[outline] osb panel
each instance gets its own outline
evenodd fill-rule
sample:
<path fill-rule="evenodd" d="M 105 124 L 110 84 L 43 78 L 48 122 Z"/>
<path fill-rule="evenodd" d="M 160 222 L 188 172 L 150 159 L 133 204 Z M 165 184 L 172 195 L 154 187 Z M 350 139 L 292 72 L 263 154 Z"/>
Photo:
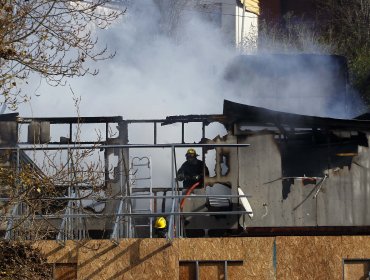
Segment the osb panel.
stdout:
<path fill-rule="evenodd" d="M 191 280 L 195 279 L 196 275 L 195 268 L 196 268 L 195 263 L 180 263 L 179 268 L 179 280 Z"/>
<path fill-rule="evenodd" d="M 272 256 L 273 252 L 273 244 L 274 238 L 210 238 L 208 239 L 202 238 L 196 239 L 180 239 L 176 241 L 178 245 L 180 261 L 185 260 L 243 260 L 244 262 L 242 266 L 233 265 L 229 266 L 229 272 L 228 270 L 229 279 L 274 279 L 273 260 Z"/>
<path fill-rule="evenodd" d="M 53 279 L 56 280 L 76 280 L 77 278 L 77 266 L 75 263 L 69 264 L 71 263 L 64 263 L 62 264 L 57 264 L 54 266 Z"/>
<path fill-rule="evenodd" d="M 204 263 L 199 265 L 199 279 L 202 280 L 223 280 L 225 279 L 224 268 L 224 264 L 222 263 Z"/>
<path fill-rule="evenodd" d="M 227 270 L 228 280 L 237 280 L 244 279 L 247 277 L 244 275 L 247 275 L 246 272 L 245 264 L 237 264 L 229 263 L 228 266 Z M 261 278 L 259 279 L 264 279 L 262 278 Z"/>
<path fill-rule="evenodd" d="M 241 238 L 193 238 L 189 239 L 179 239 L 174 241 L 178 246 L 179 253 L 179 257 L 180 261 L 183 260 L 243 260 L 245 256 L 245 252 Z"/>
<path fill-rule="evenodd" d="M 223 262 L 211 262 L 203 263 L 199 262 L 199 280 L 221 280 L 225 279 L 225 270 Z M 194 280 L 196 277 L 196 266 L 195 262 L 189 263 L 180 263 L 179 272 L 179 280 Z M 245 272 L 243 269 L 243 265 L 238 263 L 230 263 L 229 261 L 227 268 L 227 280 L 236 280 L 245 279 Z"/>
<path fill-rule="evenodd" d="M 65 245 L 66 246 L 63 246 L 55 241 L 37 241 L 32 245 L 35 247 L 40 249 L 46 257 L 48 262 L 51 263 L 77 263 L 77 247 L 78 243 L 74 241 L 67 241 Z"/>
<path fill-rule="evenodd" d="M 228 279 L 303 279 L 342 279 L 343 265 L 343 259 L 370 259 L 370 236 L 317 237 L 309 236 L 304 237 L 288 236 L 285 237 L 263 237 L 176 239 L 171 244 L 164 239 L 123 239 L 118 246 L 107 240 L 94 240 L 83 243 L 68 241 L 64 248 L 54 241 L 40 241 L 33 244 L 46 254 L 49 263 L 77 263 L 78 279 L 177 279 L 185 273 L 185 267 L 179 267 L 179 260 L 214 260 L 243 260 L 243 266 L 229 263 L 228 270 Z M 179 279 L 194 279 L 188 267 L 187 277 Z M 207 275 L 211 275 L 213 268 L 207 267 L 211 271 Z M 222 278 L 222 274 L 217 276 Z"/>
<path fill-rule="evenodd" d="M 274 270 L 273 258 L 274 242 L 275 238 L 271 237 L 261 237 L 259 238 L 243 238 L 242 240 L 243 244 L 242 245 L 245 251 L 245 264 L 243 265 L 244 271 L 239 270 L 240 275 L 240 279 L 275 279 Z M 288 279 L 287 277 L 282 279 Z"/>
<path fill-rule="evenodd" d="M 344 236 L 342 237 L 343 241 L 343 258 L 351 259 L 356 258 L 366 258 L 370 259 L 370 236 Z"/>
<path fill-rule="evenodd" d="M 117 246 L 108 240 L 99 240 L 89 241 L 84 248 L 79 249 L 78 268 L 78 279 L 110 279 L 108 280 L 119 279 L 176 279 L 178 274 L 178 260 L 176 252 L 173 245 L 164 239 L 127 239 L 121 241 Z"/>
<path fill-rule="evenodd" d="M 277 279 L 302 279 L 303 276 L 306 279 L 326 280 L 327 279 L 342 279 L 342 258 L 341 254 L 342 238 L 340 237 L 326 236 L 316 237 L 305 236 L 299 237 L 293 236 L 295 237 L 277 237 L 276 241 Z"/>

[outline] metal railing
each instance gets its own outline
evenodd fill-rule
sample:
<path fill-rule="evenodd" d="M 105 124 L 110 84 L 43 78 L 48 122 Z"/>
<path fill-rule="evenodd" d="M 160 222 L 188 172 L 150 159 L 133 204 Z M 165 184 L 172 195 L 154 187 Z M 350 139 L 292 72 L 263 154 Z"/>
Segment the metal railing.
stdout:
<path fill-rule="evenodd" d="M 20 154 L 26 151 L 69 150 L 67 151 L 88 149 L 93 150 L 122 149 L 161 148 L 171 149 L 171 188 L 171 195 L 166 196 L 150 195 L 132 195 L 128 193 L 129 185 L 129 181 L 127 177 L 127 171 L 121 162 L 117 163 L 122 165 L 119 169 L 119 184 L 117 193 L 108 198 L 100 200 L 106 202 L 114 202 L 116 211 L 108 213 L 81 213 L 81 211 L 72 211 L 72 201 L 84 199 L 73 195 L 70 186 L 68 196 L 43 197 L 37 198 L 41 201 L 45 200 L 54 201 L 69 201 L 63 214 L 56 213 L 52 214 L 36 214 L 32 215 L 32 219 L 37 220 L 41 219 L 48 220 L 61 219 L 56 239 L 62 243 L 71 238 L 74 238 L 73 229 L 74 220 L 78 219 L 81 224 L 84 219 L 104 218 L 113 219 L 111 230 L 112 230 L 111 239 L 116 240 L 127 235 L 127 231 L 131 230 L 127 226 L 127 220 L 136 217 L 149 218 L 151 222 L 155 217 L 164 216 L 168 217 L 168 238 L 173 238 L 181 236 L 180 222 L 179 217 L 184 216 L 234 215 L 241 215 L 250 213 L 246 211 L 230 211 L 186 212 L 180 211 L 179 202 L 186 195 L 179 195 L 179 189 L 175 182 L 176 172 L 176 148 L 203 148 L 210 149 L 220 147 L 237 148 L 246 147 L 250 144 L 140 144 L 108 145 L 99 144 L 97 145 L 70 145 L 48 146 L 1 147 L 0 150 L 15 150 L 17 158 L 16 165 L 18 171 L 20 167 Z M 137 199 L 149 199 L 151 203 L 156 200 L 161 199 L 167 199 L 171 200 L 171 206 L 169 211 L 154 213 L 132 213 L 131 208 L 126 205 Z M 14 221 L 23 219 L 30 213 L 21 213 L 17 210 L 10 213 L 2 213 L 2 218 L 8 220 L 5 237 L 9 239 L 13 237 L 13 229 Z M 191 198 L 199 199 L 204 198 L 230 198 L 251 197 L 247 195 L 243 196 L 239 195 L 192 195 Z M 11 198 L 3 197 L 0 201 L 8 202 Z M 86 232 L 77 235 L 77 238 L 87 236 Z"/>

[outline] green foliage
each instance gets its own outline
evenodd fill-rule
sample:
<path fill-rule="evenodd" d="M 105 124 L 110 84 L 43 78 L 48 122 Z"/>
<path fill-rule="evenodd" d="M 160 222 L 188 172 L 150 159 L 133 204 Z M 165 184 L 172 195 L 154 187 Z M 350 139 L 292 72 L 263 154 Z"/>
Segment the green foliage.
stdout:
<path fill-rule="evenodd" d="M 352 75 L 351 79 L 354 87 L 359 90 L 359 91 L 366 100 L 369 105 L 370 103 L 370 48 L 366 48 L 362 51 L 358 51 L 355 57 L 354 56 L 350 62 L 350 67 Z"/>
<path fill-rule="evenodd" d="M 282 17 L 280 22 L 273 22 L 259 21 L 259 39 L 258 37 L 259 44 L 258 49 L 262 51 L 281 53 L 330 53 L 332 49 L 331 45 L 326 43 L 318 31 L 316 24 L 305 20 L 304 16 L 296 16 L 293 12 L 289 12 Z"/>
<path fill-rule="evenodd" d="M 259 50 L 285 53 L 298 52 L 335 54 L 347 57 L 352 86 L 360 93 L 364 100 L 370 101 L 370 0 L 317 0 L 317 11 L 315 19 L 304 15 L 297 16 L 293 12 L 289 12 L 283 16 L 280 21 L 274 23 L 261 21 L 259 24 Z"/>
<path fill-rule="evenodd" d="M 320 23 L 320 32 L 324 41 L 333 46 L 334 52 L 348 58 L 350 74 L 352 84 L 367 101 L 370 101 L 370 1 L 366 0 L 328 0 L 324 1 L 318 1 Z"/>

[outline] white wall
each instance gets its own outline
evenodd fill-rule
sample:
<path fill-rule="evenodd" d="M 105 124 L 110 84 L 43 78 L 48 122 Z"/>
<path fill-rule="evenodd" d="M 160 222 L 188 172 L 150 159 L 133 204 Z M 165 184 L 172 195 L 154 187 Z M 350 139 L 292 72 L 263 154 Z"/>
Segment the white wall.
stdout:
<path fill-rule="evenodd" d="M 243 8 L 241 7 L 235 6 L 235 14 L 237 15 L 235 18 L 235 44 L 240 47 L 243 52 L 251 53 L 257 49 L 258 27 L 258 16 L 253 13 L 245 11 L 243 15 Z"/>
<path fill-rule="evenodd" d="M 199 5 L 208 5 L 221 4 L 221 31 L 224 36 L 226 42 L 231 43 L 245 52 L 252 52 L 256 49 L 257 45 L 256 43 L 258 34 L 258 17 L 257 15 L 247 11 L 243 15 L 243 8 L 238 6 L 237 5 L 235 0 L 202 0 L 196 3 Z M 205 17 L 208 17 L 207 13 L 200 13 Z"/>

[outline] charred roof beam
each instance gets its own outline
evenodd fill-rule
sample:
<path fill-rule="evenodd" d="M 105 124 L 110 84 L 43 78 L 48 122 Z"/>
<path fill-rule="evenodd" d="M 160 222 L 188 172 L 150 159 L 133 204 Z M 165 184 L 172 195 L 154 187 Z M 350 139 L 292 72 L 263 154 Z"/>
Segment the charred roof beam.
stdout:
<path fill-rule="evenodd" d="M 215 114 L 212 115 L 194 115 L 174 116 L 167 116 L 163 123 L 162 121 L 162 126 L 176 123 L 180 123 L 199 122 L 204 123 L 207 125 L 213 122 L 218 122 L 223 123 L 223 124 L 227 122 L 227 117 L 223 115 Z"/>
<path fill-rule="evenodd" d="M 234 122 L 247 121 L 258 125 L 267 124 L 273 122 L 283 125 L 287 125 L 291 127 L 300 128 L 329 129 L 330 130 L 334 129 L 349 130 L 370 131 L 370 121 L 351 119 L 339 119 L 323 117 L 311 116 L 276 111 L 263 108 L 241 104 L 225 100 L 224 103 L 224 108 L 223 112 L 227 120 Z"/>

